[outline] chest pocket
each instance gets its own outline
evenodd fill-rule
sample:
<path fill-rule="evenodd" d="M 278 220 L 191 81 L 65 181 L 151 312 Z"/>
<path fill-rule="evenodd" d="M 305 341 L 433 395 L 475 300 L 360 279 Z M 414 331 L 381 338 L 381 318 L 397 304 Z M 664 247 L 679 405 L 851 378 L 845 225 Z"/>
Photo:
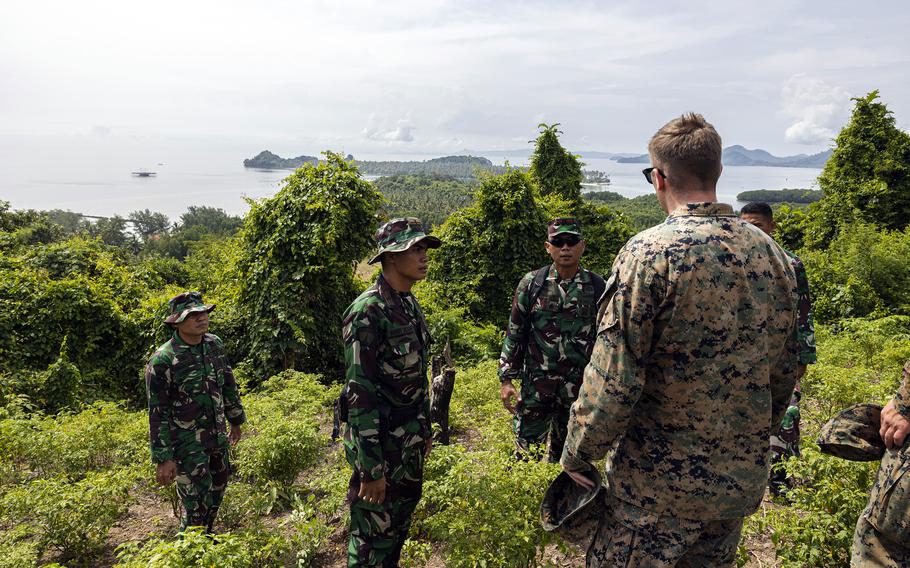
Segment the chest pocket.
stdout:
<path fill-rule="evenodd" d="M 593 284 L 586 284 L 579 299 L 576 311 L 578 317 L 587 320 L 592 319 L 596 316 L 597 303 L 598 297 L 596 299 Z"/>
<path fill-rule="evenodd" d="M 422 348 L 416 331 L 410 326 L 390 330 L 387 340 L 388 357 L 386 363 L 386 372 L 393 373 L 410 374 L 420 363 Z"/>
<path fill-rule="evenodd" d="M 177 363 L 171 368 L 173 390 L 172 395 L 176 398 L 189 397 L 207 392 L 206 387 L 206 382 L 202 365 L 192 353 L 186 352 L 179 357 Z"/>

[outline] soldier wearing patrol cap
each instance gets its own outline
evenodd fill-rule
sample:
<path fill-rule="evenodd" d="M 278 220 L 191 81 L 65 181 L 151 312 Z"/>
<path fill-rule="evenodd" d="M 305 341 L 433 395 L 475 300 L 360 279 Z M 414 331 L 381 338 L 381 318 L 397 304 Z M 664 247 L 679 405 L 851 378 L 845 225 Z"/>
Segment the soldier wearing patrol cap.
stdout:
<path fill-rule="evenodd" d="M 589 359 L 596 329 L 595 320 L 598 302 L 605 289 L 604 279 L 579 265 L 585 246 L 580 225 L 575 218 L 556 218 L 548 224 L 548 239 L 544 244 L 554 263 L 526 274 L 517 286 L 499 364 L 500 394 L 504 406 L 512 413 L 518 456 L 524 456 L 533 447 L 545 444 L 549 435 L 549 462 L 559 462 L 564 443 L 570 407 L 577 397 L 584 368 Z M 520 381 L 520 394 L 515 388 L 513 380 Z"/>
<path fill-rule="evenodd" d="M 410 292 L 413 284 L 427 276 L 427 249 L 440 247 L 440 239 L 425 233 L 421 220 L 414 218 L 396 218 L 382 225 L 376 235 L 378 253 L 369 260 L 371 264 L 381 261 L 382 271 L 375 284 L 358 297 L 346 310 L 343 321 L 346 371 L 346 385 L 341 401 L 345 407 L 341 413 L 346 422 L 344 441 L 346 457 L 353 469 L 348 496 L 351 510 L 348 566 L 396 567 L 411 523 L 411 516 L 421 496 L 424 462 L 432 446 L 427 377 L 427 349 L 431 340 L 424 316 L 416 299 Z"/>
<path fill-rule="evenodd" d="M 211 532 L 229 477 L 229 444 L 235 444 L 241 437 L 240 425 L 246 421 L 237 386 L 220 338 L 207 332 L 209 325 L 209 314 L 216 306 L 204 304 L 200 292 L 186 292 L 173 297 L 168 303 L 170 314 L 164 321 L 174 328 L 174 336 L 154 352 L 145 370 L 149 415 L 149 434 L 152 460 L 157 465 L 156 480 L 164 486 L 176 481 L 178 494 L 183 504 L 182 529 L 198 525 Z"/>

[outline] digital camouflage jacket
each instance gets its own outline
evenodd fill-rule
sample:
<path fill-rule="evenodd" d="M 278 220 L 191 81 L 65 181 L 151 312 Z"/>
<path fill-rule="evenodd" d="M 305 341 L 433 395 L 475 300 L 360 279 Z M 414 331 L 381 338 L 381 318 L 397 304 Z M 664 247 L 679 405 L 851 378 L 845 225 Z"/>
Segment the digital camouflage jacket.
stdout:
<path fill-rule="evenodd" d="M 225 353 L 222 341 L 214 334 L 206 334 L 198 345 L 187 345 L 175 331 L 172 338 L 157 349 L 146 366 L 145 379 L 148 397 L 150 445 L 153 463 L 161 463 L 193 452 L 228 447 L 226 421 L 234 425 L 243 424 L 245 417 L 237 386 Z"/>
<path fill-rule="evenodd" d="M 399 293 L 380 275 L 375 284 L 359 296 L 344 312 L 343 335 L 345 351 L 348 415 L 347 423 L 356 452 L 356 468 L 363 481 L 371 481 L 384 476 L 383 442 L 388 443 L 389 416 L 408 417 L 398 422 L 419 423 L 421 442 L 430 437 L 427 367 L 427 349 L 431 340 L 424 316 L 415 297 L 409 293 Z"/>
<path fill-rule="evenodd" d="M 596 329 L 597 298 L 591 272 L 581 267 L 574 277 L 568 280 L 561 280 L 555 266 L 551 264 L 548 275 L 533 306 L 529 305 L 529 289 L 537 271 L 527 273 L 519 283 L 514 295 L 510 317 L 499 363 L 499 377 L 501 381 L 552 375 L 579 378 L 590 356 Z M 526 326 L 527 317 L 531 318 L 531 326 Z"/>
<path fill-rule="evenodd" d="M 783 249 L 788 256 L 795 273 L 798 317 L 797 322 L 797 335 L 799 346 L 799 362 L 802 366 L 817 362 L 814 328 L 810 289 L 805 267 L 800 258 L 785 249 Z"/>
<path fill-rule="evenodd" d="M 647 513 L 707 521 L 743 517 L 757 509 L 768 479 L 768 441 L 787 408 L 796 379 L 797 363 L 795 275 L 786 254 L 766 234 L 735 217 L 730 206 L 716 203 L 692 203 L 674 210 L 664 223 L 635 235 L 620 251 L 614 263 L 599 316 L 594 349 L 576 402 L 572 406 L 562 464 L 569 470 L 582 471 L 616 447 L 608 477 L 610 490 L 618 499 Z"/>

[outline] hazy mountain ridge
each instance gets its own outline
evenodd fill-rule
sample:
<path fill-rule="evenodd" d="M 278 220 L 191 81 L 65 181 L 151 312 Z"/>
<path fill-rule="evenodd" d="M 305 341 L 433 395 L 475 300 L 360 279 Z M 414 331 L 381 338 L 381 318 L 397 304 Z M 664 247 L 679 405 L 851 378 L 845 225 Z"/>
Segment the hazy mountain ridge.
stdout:
<path fill-rule="evenodd" d="M 763 149 L 756 149 L 752 150 L 739 145 L 735 145 L 724 148 L 722 156 L 723 164 L 733 166 L 762 166 L 822 168 L 833 153 L 830 149 L 811 155 L 801 154 L 781 157 L 775 156 Z M 639 163 L 646 164 L 650 163 L 650 157 L 646 154 L 617 159 L 617 163 Z"/>

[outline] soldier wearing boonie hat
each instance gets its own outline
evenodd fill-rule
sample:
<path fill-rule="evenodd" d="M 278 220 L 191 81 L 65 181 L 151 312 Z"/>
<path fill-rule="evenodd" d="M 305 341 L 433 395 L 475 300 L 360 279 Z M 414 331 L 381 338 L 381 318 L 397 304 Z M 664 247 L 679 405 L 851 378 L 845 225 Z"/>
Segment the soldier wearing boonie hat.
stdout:
<path fill-rule="evenodd" d="M 597 306 L 606 286 L 603 278 L 579 265 L 585 247 L 580 224 L 574 217 L 560 217 L 548 223 L 546 248 L 554 263 L 526 274 L 516 288 L 499 366 L 500 396 L 504 405 L 513 415 L 517 457 L 525 457 L 532 447 L 541 446 L 549 440 L 549 462 L 558 462 L 562 452 L 571 405 L 577 398 L 583 370 L 589 359 L 595 337 Z M 520 396 L 512 383 L 516 379 L 520 381 Z"/>
<path fill-rule="evenodd" d="M 152 460 L 156 465 L 156 480 L 164 486 L 176 481 L 178 494 L 183 504 L 182 527 L 199 526 L 211 532 L 230 475 L 229 445 L 238 442 L 241 436 L 240 426 L 246 419 L 235 381 L 221 339 L 207 332 L 209 323 L 208 315 L 216 306 L 204 303 L 200 292 L 186 292 L 169 299 L 169 314 L 163 321 L 174 328 L 174 335 L 154 352 L 145 370 L 149 415 L 149 435 Z"/>
<path fill-rule="evenodd" d="M 349 485 L 350 520 L 348 566 L 398 566 L 402 547 L 407 536 L 412 516 L 422 493 L 424 462 L 432 446 L 427 377 L 427 350 L 431 339 L 425 319 L 416 298 L 410 293 L 411 287 L 427 275 L 427 248 L 440 247 L 440 239 L 426 233 L 419 218 L 395 218 L 380 227 L 376 234 L 378 250 L 369 263 L 382 262 L 382 271 L 374 285 L 358 297 L 345 311 L 342 330 L 345 348 L 346 384 L 339 402 L 341 419 L 345 422 L 344 442 L 346 457 L 353 470 Z"/>

